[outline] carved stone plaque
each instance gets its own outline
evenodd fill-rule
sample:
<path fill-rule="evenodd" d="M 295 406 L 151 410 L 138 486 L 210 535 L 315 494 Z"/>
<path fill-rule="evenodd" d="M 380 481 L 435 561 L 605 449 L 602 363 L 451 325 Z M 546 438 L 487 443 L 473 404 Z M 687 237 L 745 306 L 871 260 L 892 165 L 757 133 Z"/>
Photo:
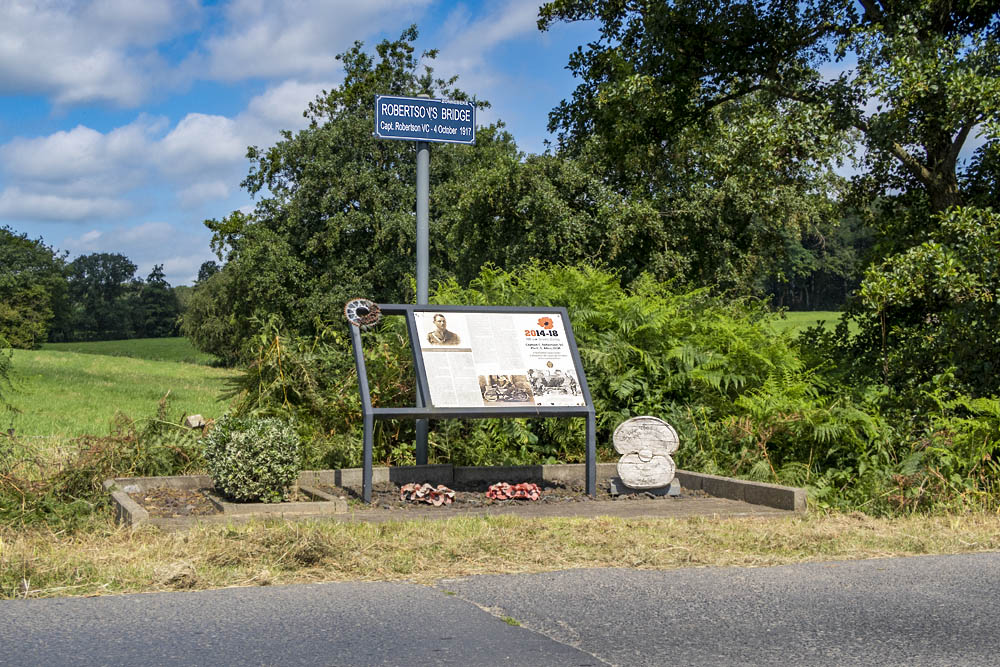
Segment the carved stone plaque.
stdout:
<path fill-rule="evenodd" d="M 622 455 L 632 452 L 636 452 L 647 449 L 655 453 L 670 455 L 677 451 L 679 444 L 679 438 L 673 427 L 663 420 L 652 416 L 640 416 L 629 419 L 618 426 L 613 435 L 613 443 L 617 452 Z"/>
<path fill-rule="evenodd" d="M 668 486 L 674 479 L 676 467 L 671 455 L 679 448 L 679 439 L 675 430 L 663 420 L 649 416 L 642 416 L 627 420 L 617 427 L 613 436 L 613 443 L 617 452 L 622 455 L 617 467 L 619 477 L 626 486 L 636 489 L 650 489 Z"/>

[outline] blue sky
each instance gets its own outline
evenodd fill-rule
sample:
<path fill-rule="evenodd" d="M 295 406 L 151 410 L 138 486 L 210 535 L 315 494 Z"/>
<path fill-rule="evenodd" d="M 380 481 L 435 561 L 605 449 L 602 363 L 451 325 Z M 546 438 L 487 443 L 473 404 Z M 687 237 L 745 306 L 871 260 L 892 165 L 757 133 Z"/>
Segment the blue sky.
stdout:
<path fill-rule="evenodd" d="M 493 108 L 478 115 L 481 125 L 502 118 L 524 151 L 543 151 L 548 112 L 571 93 L 575 83 L 565 66 L 571 51 L 597 36 L 594 25 L 558 24 L 544 34 L 536 30 L 538 0 L 458 3 L 427 0 L 310 1 L 298 0 L 160 0 L 50 1 L 0 0 L 0 223 L 76 256 L 92 252 L 122 252 L 138 265 L 141 278 L 156 264 L 163 264 L 171 285 L 190 284 L 202 262 L 213 258 L 203 221 L 252 204 L 238 184 L 247 173 L 246 146 L 271 146 L 281 130 L 303 128 L 302 110 L 322 89 L 338 85 L 343 74 L 334 57 L 361 39 L 369 50 L 382 38 L 395 38 L 412 22 L 420 28 L 419 50 L 441 49 L 433 67 L 442 76 L 458 74 L 460 88 L 492 102 Z"/>

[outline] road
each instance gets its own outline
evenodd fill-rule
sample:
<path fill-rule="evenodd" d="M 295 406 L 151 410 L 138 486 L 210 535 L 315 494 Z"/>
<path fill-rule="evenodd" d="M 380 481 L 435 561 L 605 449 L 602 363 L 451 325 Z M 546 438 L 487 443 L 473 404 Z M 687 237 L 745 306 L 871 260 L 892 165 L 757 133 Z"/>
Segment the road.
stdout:
<path fill-rule="evenodd" d="M 103 597 L 0 601 L 0 665 L 657 665 L 674 664 L 773 665 L 991 665 L 1000 664 L 1000 636 L 995 629 L 1000 587 L 1000 553 L 979 554 L 818 563 L 768 568 L 714 568 L 655 571 L 620 569 L 571 570 L 544 574 L 483 576 L 440 581 L 434 586 L 383 582 L 323 584 Z"/>

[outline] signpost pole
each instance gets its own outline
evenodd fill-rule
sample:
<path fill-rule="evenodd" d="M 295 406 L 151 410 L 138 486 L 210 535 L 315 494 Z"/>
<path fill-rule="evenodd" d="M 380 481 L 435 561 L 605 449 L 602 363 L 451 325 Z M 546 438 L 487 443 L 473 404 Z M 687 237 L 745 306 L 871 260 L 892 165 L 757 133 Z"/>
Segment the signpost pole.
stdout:
<path fill-rule="evenodd" d="M 427 305 L 429 298 L 429 157 L 430 152 L 429 143 L 425 141 L 416 141 L 417 154 L 416 165 L 416 281 L 417 285 L 416 304 Z M 418 419 L 416 423 L 416 449 L 415 456 L 417 465 L 427 465 L 427 438 L 429 425 L 427 419 Z M 417 391 L 417 407 L 425 407 L 422 393 Z"/>
<path fill-rule="evenodd" d="M 429 296 L 429 252 L 428 248 L 429 224 L 429 142 L 475 144 L 475 107 L 472 103 L 433 99 L 425 94 L 414 97 L 377 95 L 375 99 L 374 130 L 377 137 L 384 139 L 415 141 L 417 150 L 416 183 L 417 195 L 416 218 L 416 261 L 417 305 L 427 305 Z M 428 419 L 417 419 L 416 424 L 416 461 L 419 466 L 427 464 L 427 443 Z M 429 399 L 417 390 L 417 407 L 425 407 Z"/>

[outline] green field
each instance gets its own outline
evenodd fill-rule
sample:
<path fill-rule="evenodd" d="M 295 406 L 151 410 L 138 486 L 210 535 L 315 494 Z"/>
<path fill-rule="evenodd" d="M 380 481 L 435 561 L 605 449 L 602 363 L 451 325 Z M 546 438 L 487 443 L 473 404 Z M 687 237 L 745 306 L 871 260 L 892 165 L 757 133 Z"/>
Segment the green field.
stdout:
<path fill-rule="evenodd" d="M 185 339 L 162 339 L 50 345 L 40 350 L 15 350 L 12 362 L 16 392 L 10 395 L 11 402 L 21 412 L 0 414 L 0 426 L 4 432 L 12 427 L 18 436 L 65 438 L 86 434 L 106 435 L 117 412 L 135 419 L 155 416 L 159 400 L 169 392 L 169 417 L 178 420 L 185 414 L 201 414 L 207 418 L 219 417 L 228 406 L 218 400 L 227 380 L 235 376 L 234 370 L 181 362 L 198 354 Z"/>
<path fill-rule="evenodd" d="M 835 311 L 786 311 L 777 316 L 773 322 L 774 328 L 780 332 L 788 332 L 794 334 L 821 323 L 828 330 L 833 331 L 840 320 L 842 313 Z"/>
<path fill-rule="evenodd" d="M 188 339 L 181 337 L 172 338 L 142 339 L 72 343 L 47 343 L 41 349 L 46 350 L 132 358 L 159 361 L 171 361 L 207 365 L 211 365 L 216 361 L 213 356 L 197 350 Z"/>

